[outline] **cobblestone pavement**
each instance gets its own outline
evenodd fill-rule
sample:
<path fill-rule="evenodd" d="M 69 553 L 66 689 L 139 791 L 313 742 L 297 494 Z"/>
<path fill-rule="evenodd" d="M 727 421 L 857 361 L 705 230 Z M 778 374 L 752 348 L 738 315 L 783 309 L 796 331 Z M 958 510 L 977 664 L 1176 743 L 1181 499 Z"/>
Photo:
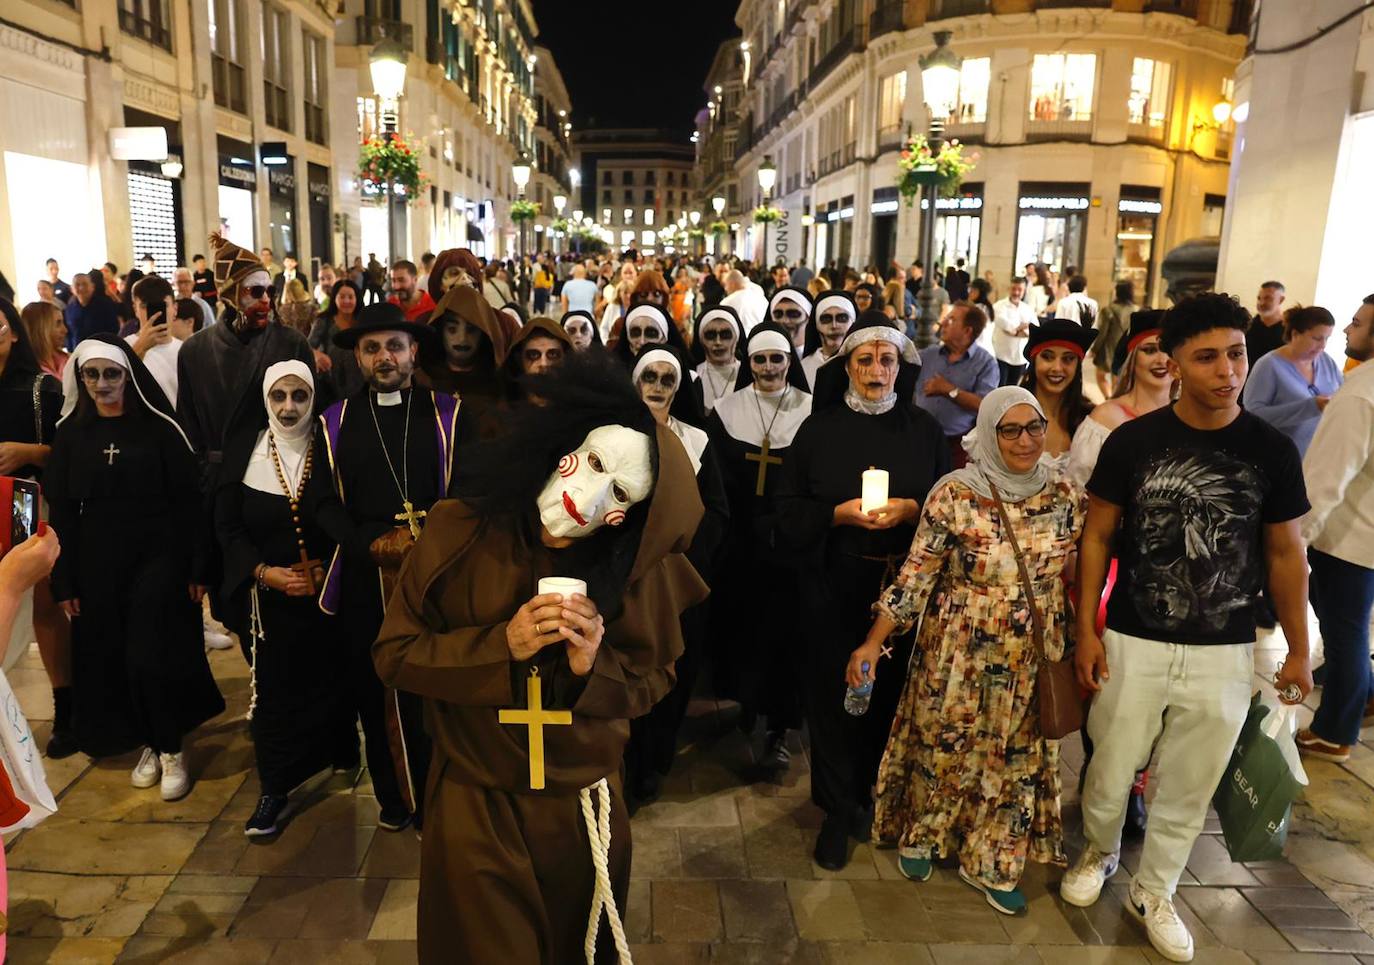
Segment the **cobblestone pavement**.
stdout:
<path fill-rule="evenodd" d="M 307 790 L 308 802 L 273 844 L 250 843 L 241 832 L 258 794 L 243 716 L 247 674 L 237 650 L 210 655 L 231 709 L 196 734 L 190 751 L 197 784 L 188 798 L 171 805 L 128 784 L 133 756 L 94 764 L 82 756 L 47 764 L 61 812 L 43 825 L 8 841 L 11 963 L 120 962 L 304 963 L 413 962 L 419 843 L 411 831 L 391 835 L 376 828 L 377 809 L 365 774 L 356 786 L 335 776 Z M 752 783 L 752 755 L 762 748 L 734 728 L 734 708 L 702 700 L 692 706 L 687 746 L 662 798 L 634 818 L 634 870 L 627 924 L 638 965 L 707 962 L 770 963 L 1138 963 L 1160 960 L 1121 905 L 1128 879 L 1120 875 L 1094 909 L 1078 910 L 1057 899 L 1058 870 L 1031 865 L 1024 883 L 1031 910 L 1025 918 L 1003 918 L 946 869 L 921 886 L 898 877 L 894 852 L 859 846 L 845 871 L 833 875 L 813 865 L 809 853 L 821 815 L 810 802 L 805 752 L 798 743 L 790 772 L 777 784 Z M 1374 727 L 1348 765 L 1310 764 L 1311 788 L 1295 813 L 1286 862 L 1243 866 L 1230 863 L 1212 820 L 1193 853 L 1178 903 L 1195 934 L 1198 963 L 1374 965 Z M 42 743 L 50 727 L 50 699 L 36 655 L 31 655 L 10 677 Z M 1076 740 L 1065 742 L 1065 818 L 1071 855 L 1081 846 L 1076 789 L 1081 750 Z M 1255 665 L 1272 669 L 1277 641 L 1271 637 Z M 1133 871 L 1138 853 L 1126 853 L 1123 865 Z"/>

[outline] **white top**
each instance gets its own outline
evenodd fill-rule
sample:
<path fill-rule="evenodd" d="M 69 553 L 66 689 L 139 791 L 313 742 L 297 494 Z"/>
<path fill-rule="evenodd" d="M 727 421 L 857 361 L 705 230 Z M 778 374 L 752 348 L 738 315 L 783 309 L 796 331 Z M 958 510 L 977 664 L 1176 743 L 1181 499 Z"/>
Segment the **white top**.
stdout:
<path fill-rule="evenodd" d="M 1112 430 L 1089 416 L 1083 420 L 1072 438 L 1067 469 L 1069 475 L 1080 488 L 1085 488 L 1098 460 L 1102 447 Z"/>
<path fill-rule="evenodd" d="M 790 446 L 797 430 L 811 412 L 812 396 L 791 386 L 772 393 L 759 392 L 753 383 L 723 399 L 716 407 L 715 411 L 727 433 L 736 440 L 750 446 L 761 447 L 765 429 L 771 427 L 769 433 L 770 449 L 779 449 Z"/>
<path fill-rule="evenodd" d="M 670 417 L 666 425 L 681 442 L 692 465 L 694 472 L 699 474 L 702 462 L 702 457 L 709 441 L 707 433 L 701 429 Z"/>
<path fill-rule="evenodd" d="M 1029 336 L 1019 336 L 1015 334 L 1022 324 L 1035 324 L 1037 320 L 1036 312 L 1030 304 L 1024 300 L 1015 304 L 1004 298 L 993 305 L 993 318 L 990 326 L 993 330 L 992 339 L 993 353 L 1000 362 L 1018 366 L 1025 365 L 1024 351 Z"/>
<path fill-rule="evenodd" d="M 735 310 L 738 314 L 746 336 L 759 324 L 767 318 L 768 308 L 768 300 L 761 287 L 752 282 L 747 282 L 745 288 L 727 295 L 722 299 L 721 304 Z"/>
<path fill-rule="evenodd" d="M 165 394 L 170 404 L 175 408 L 178 396 L 178 386 L 177 363 L 179 353 L 183 344 L 180 340 L 172 339 L 169 342 L 152 347 L 141 359 Z M 125 337 L 125 341 L 132 349 L 139 336 L 135 333 Z"/>
<path fill-rule="evenodd" d="M 725 367 L 717 367 L 708 362 L 702 362 L 694 370 L 693 375 L 701 381 L 704 408 L 707 413 L 713 410 L 718 402 L 734 391 L 740 364 L 739 360 L 732 360 L 731 364 Z"/>
<path fill-rule="evenodd" d="M 1099 304 L 1084 293 L 1071 293 L 1059 301 L 1056 307 L 1054 318 L 1065 319 L 1081 323 L 1085 308 L 1092 321 L 1096 321 L 1099 311 Z"/>
<path fill-rule="evenodd" d="M 1022 302 L 1029 305 L 1035 317 L 1040 317 L 1045 313 L 1051 300 L 1048 292 L 1041 286 L 1033 283 L 1029 283 Z"/>
<path fill-rule="evenodd" d="M 824 356 L 822 349 L 817 351 L 801 360 L 802 368 L 810 388 L 814 391 L 817 374 L 820 367 L 836 356 Z"/>
<path fill-rule="evenodd" d="M 1346 380 L 1327 405 L 1303 460 L 1304 475 L 1311 508 L 1301 521 L 1303 539 L 1313 548 L 1353 564 L 1374 570 L 1374 363 L 1366 362 L 1348 374 Z"/>

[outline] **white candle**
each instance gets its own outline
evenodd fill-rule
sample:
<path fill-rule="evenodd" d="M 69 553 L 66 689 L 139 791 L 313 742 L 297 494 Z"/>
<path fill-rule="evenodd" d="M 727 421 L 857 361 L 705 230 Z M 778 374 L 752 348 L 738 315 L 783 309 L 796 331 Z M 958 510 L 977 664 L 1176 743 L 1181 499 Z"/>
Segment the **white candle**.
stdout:
<path fill-rule="evenodd" d="M 881 469 L 871 468 L 863 472 L 862 481 L 861 510 L 866 513 L 883 508 L 888 503 L 889 471 Z"/>
<path fill-rule="evenodd" d="M 538 595 L 561 594 L 566 603 L 574 593 L 586 596 L 587 588 L 585 581 L 579 579 L 553 576 L 541 578 L 538 583 Z"/>

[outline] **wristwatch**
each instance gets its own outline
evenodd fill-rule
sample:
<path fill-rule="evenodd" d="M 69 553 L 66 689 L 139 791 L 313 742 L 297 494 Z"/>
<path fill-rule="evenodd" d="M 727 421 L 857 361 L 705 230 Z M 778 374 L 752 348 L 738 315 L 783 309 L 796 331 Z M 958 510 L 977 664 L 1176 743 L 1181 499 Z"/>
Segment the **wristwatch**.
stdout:
<path fill-rule="evenodd" d="M 952 387 L 947 394 L 950 399 L 957 401 L 960 391 L 959 387 Z"/>

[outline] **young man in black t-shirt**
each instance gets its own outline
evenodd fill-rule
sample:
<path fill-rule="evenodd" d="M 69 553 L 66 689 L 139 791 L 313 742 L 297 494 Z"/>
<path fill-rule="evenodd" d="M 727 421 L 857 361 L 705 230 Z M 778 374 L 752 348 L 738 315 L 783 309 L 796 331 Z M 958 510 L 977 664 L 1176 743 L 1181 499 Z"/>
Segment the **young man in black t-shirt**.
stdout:
<path fill-rule="evenodd" d="M 1256 597 L 1268 585 L 1290 649 L 1277 681 L 1279 690 L 1294 683 L 1305 697 L 1312 687 L 1306 626 L 1307 572 L 1298 522 L 1308 508 L 1300 457 L 1290 439 L 1238 405 L 1248 368 L 1245 342 L 1248 313 L 1229 295 L 1206 294 L 1183 300 L 1164 316 L 1160 342 L 1182 387 L 1177 403 L 1121 425 L 1107 439 L 1088 485 L 1090 505 L 1080 548 L 1076 662 L 1080 683 L 1096 693 L 1087 725 L 1095 747 L 1082 795 L 1086 847 L 1060 886 L 1063 899 L 1080 907 L 1094 904 L 1106 879 L 1116 871 L 1125 806 L 1132 783 L 1157 742 L 1159 779 L 1138 871 L 1130 885 L 1128 905 L 1144 923 L 1154 948 L 1171 961 L 1191 961 L 1193 940 L 1171 899 L 1243 724 L 1252 693 Z M 1113 547 L 1119 560 L 1118 578 L 1108 604 L 1106 633 L 1099 640 L 1093 625 Z"/>

